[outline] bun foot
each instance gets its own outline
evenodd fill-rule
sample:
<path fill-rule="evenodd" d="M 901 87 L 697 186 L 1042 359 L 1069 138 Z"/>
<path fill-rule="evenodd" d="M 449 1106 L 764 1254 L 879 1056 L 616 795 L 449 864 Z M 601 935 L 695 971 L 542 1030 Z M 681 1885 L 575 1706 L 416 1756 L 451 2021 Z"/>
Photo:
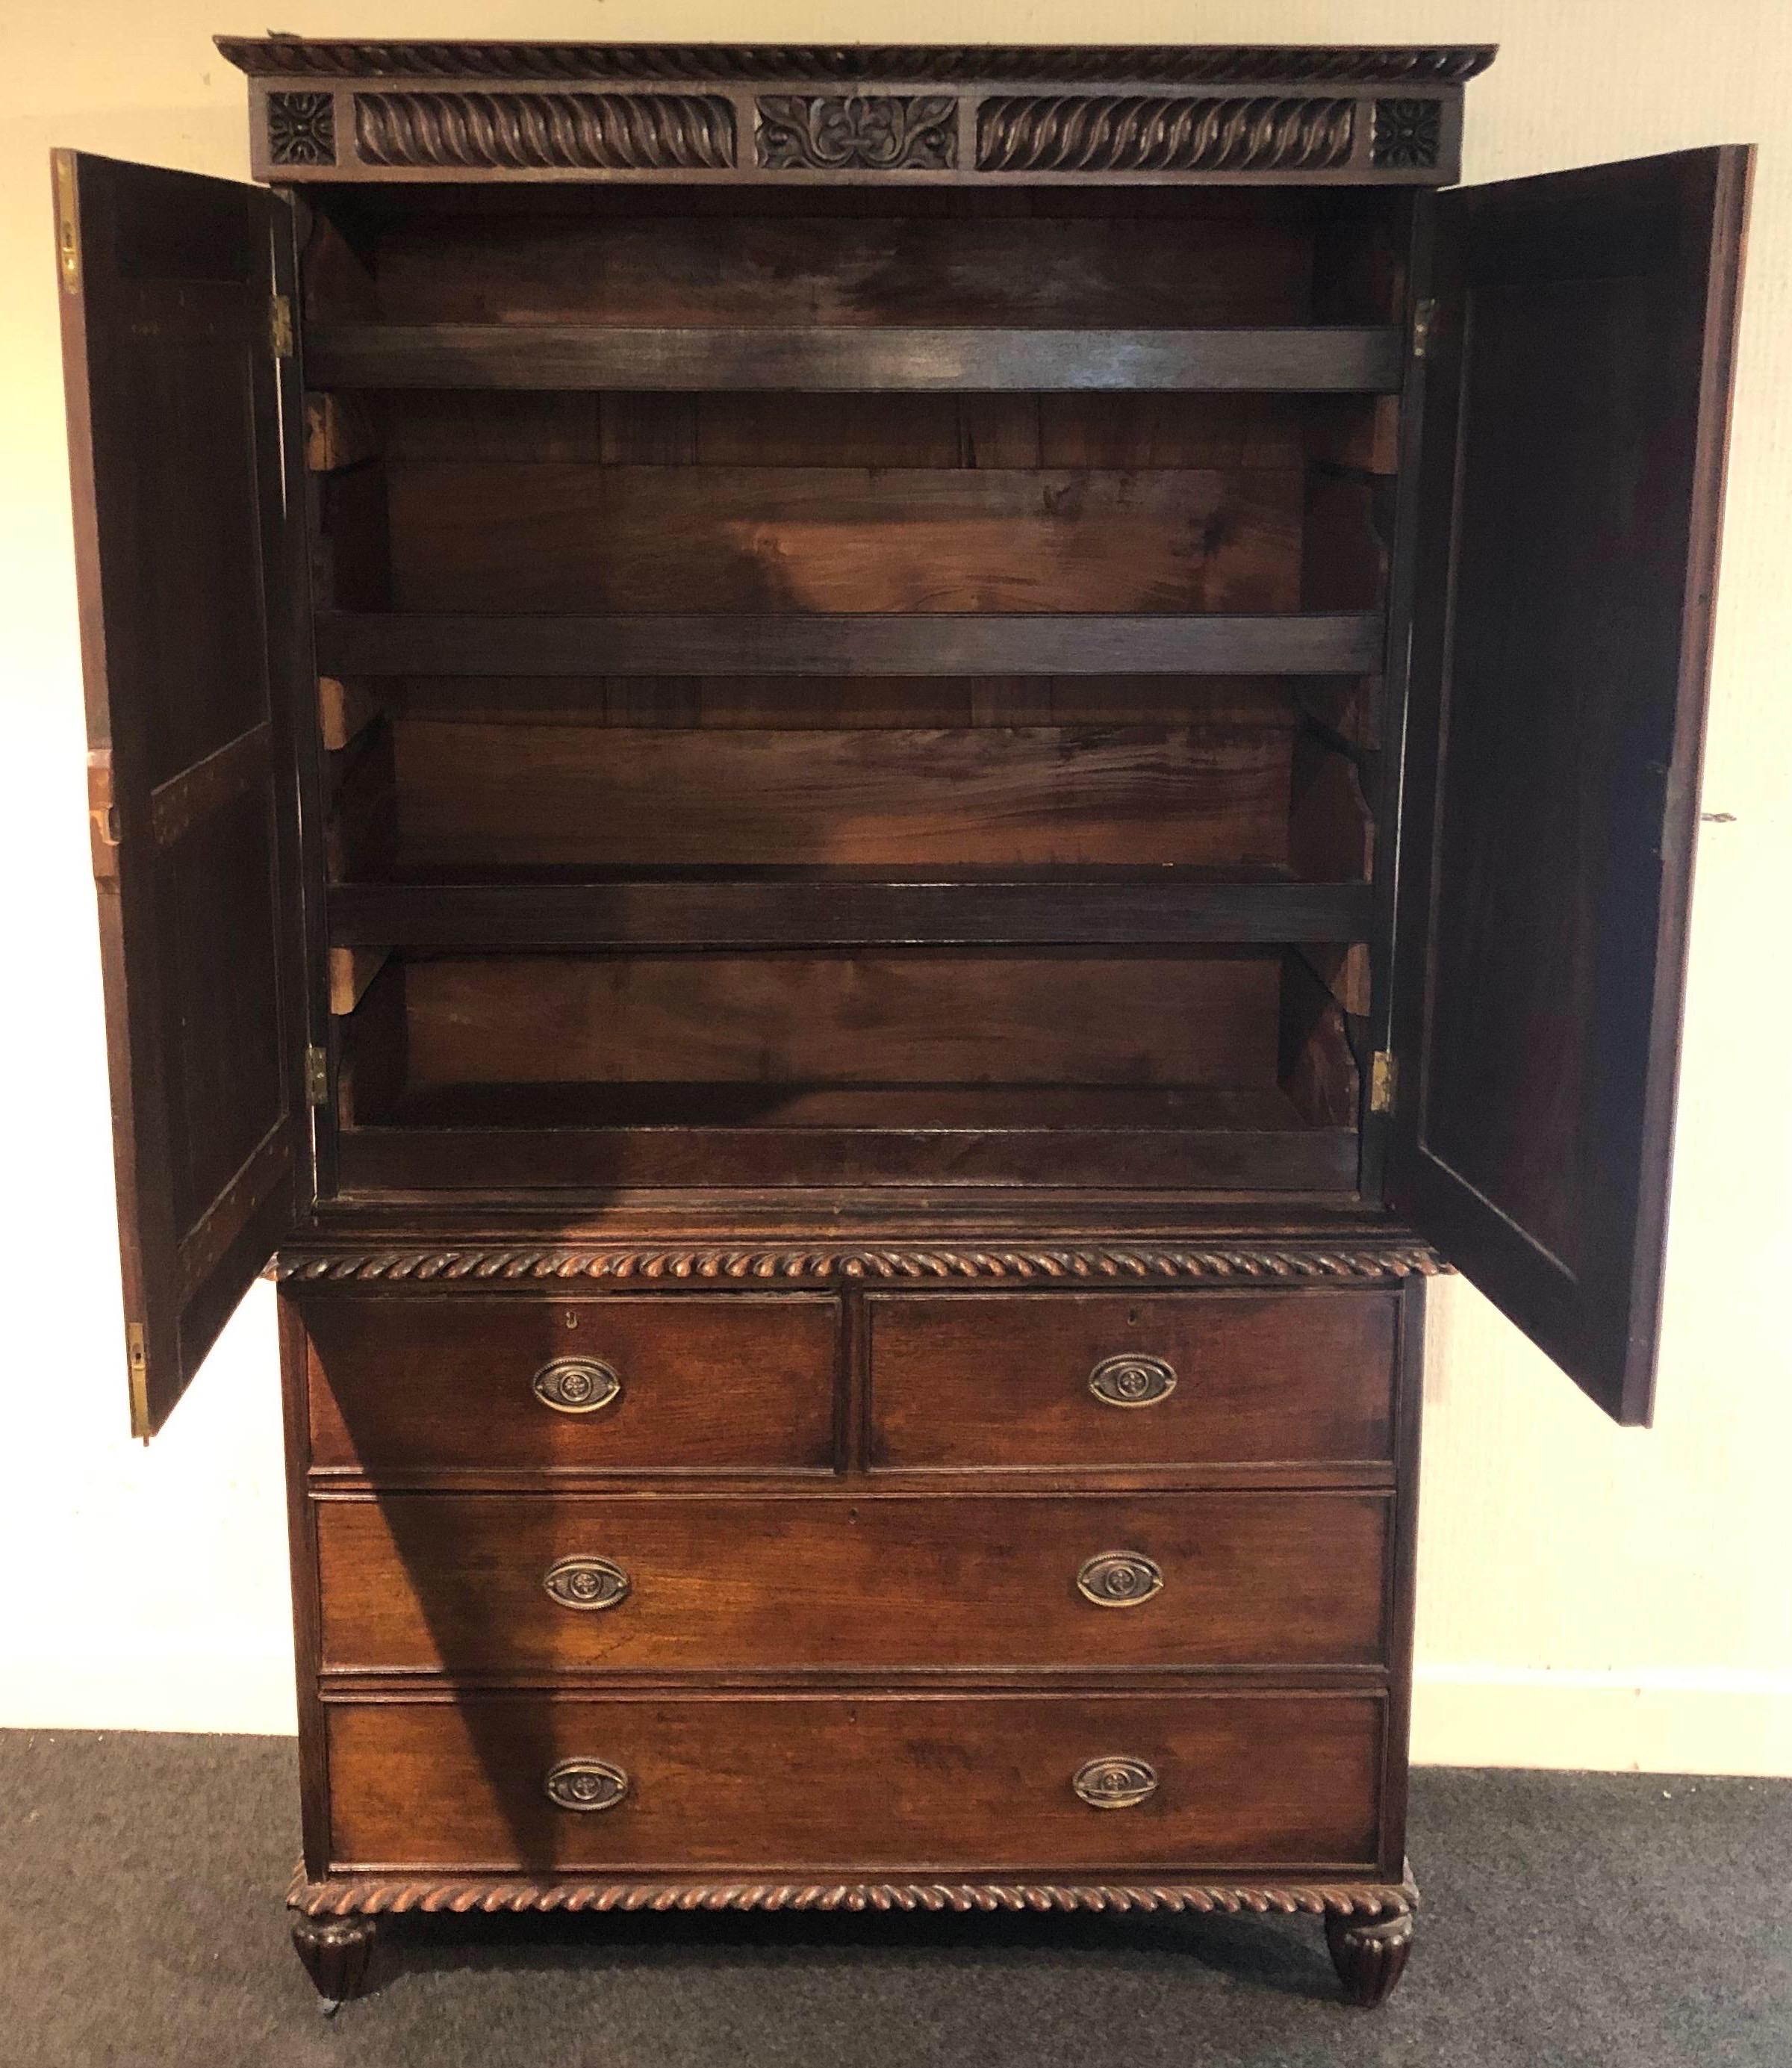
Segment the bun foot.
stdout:
<path fill-rule="evenodd" d="M 1376 1919 L 1328 1911 L 1324 1920 L 1328 1948 L 1347 2004 L 1371 2009 L 1385 2001 L 1400 1980 L 1407 1964 L 1413 1934 L 1414 1919 L 1411 1911 L 1400 1911 Z"/>
<path fill-rule="evenodd" d="M 364 1915 L 311 1916 L 295 1911 L 291 1925 L 294 1945 L 301 1962 L 323 2000 L 326 2012 L 333 2011 L 339 2003 L 364 1993 L 377 1920 Z"/>

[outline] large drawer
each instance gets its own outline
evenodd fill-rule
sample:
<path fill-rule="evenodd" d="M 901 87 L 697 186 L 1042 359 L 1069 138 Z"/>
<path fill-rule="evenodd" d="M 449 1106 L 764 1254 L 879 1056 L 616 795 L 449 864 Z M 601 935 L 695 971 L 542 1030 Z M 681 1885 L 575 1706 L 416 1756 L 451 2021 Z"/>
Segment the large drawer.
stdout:
<path fill-rule="evenodd" d="M 579 1468 L 599 1471 L 829 1469 L 835 1461 L 838 1303 L 819 1296 L 472 1297 L 403 1295 L 383 1300 L 343 1296 L 305 1300 L 313 1463 L 367 1471 Z"/>
<path fill-rule="evenodd" d="M 325 1667 L 484 1671 L 607 1668 L 701 1672 L 803 1668 L 1132 1668 L 1241 1663 L 1373 1665 L 1384 1661 L 1388 1499 L 1373 1493 L 1225 1492 L 1158 1496 L 713 1496 L 403 1494 L 319 1502 L 318 1528 Z"/>
<path fill-rule="evenodd" d="M 630 1696 L 483 1696 L 327 1706 L 332 1854 L 336 1869 L 708 1871 L 875 1875 L 1085 1871 L 1372 1870 L 1375 1862 L 1384 1705 L 1372 1694 L 1213 1694 Z"/>
<path fill-rule="evenodd" d="M 1266 1293 L 882 1295 L 869 1299 L 872 1464 L 877 1468 L 1097 1468 L 1156 1464 L 1375 1462 L 1391 1458 L 1398 1300 L 1392 1292 L 1290 1290 Z"/>

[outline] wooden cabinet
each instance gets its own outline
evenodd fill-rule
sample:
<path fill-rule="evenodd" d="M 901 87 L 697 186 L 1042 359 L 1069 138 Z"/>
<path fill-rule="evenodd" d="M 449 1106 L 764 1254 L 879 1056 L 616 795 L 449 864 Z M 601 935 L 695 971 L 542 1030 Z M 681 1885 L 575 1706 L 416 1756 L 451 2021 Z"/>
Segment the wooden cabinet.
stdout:
<path fill-rule="evenodd" d="M 1320 1913 L 1348 1994 L 1374 2002 L 1397 1980 L 1412 1930 L 1403 1820 L 1424 1281 L 1460 1267 L 1619 1419 L 1648 1419 L 1747 151 L 1723 148 L 1481 188 L 1456 188 L 1463 88 L 1489 50 L 918 50 L 305 43 L 223 40 L 250 79 L 257 187 L 57 153 L 54 167 L 135 1429 L 159 1428 L 255 1272 L 281 1280 L 304 1781 L 295 1940 L 326 1995 L 361 1987 L 375 1919 L 412 1906 L 1275 1908 Z"/>

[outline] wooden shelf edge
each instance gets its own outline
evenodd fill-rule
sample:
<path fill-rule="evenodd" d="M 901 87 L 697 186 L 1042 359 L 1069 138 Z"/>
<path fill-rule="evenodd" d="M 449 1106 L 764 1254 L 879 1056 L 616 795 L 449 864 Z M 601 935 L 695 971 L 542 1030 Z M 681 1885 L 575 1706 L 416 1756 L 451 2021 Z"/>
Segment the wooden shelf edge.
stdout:
<path fill-rule="evenodd" d="M 501 883 L 338 885 L 328 892 L 328 934 L 337 950 L 404 947 L 521 950 L 573 946 L 794 947 L 1354 943 L 1369 938 L 1374 894 L 1367 884 L 1017 881 L 843 881 L 812 878 L 774 882 L 641 880 L 578 884 Z"/>
<path fill-rule="evenodd" d="M 306 336 L 307 381 L 315 387 L 351 389 L 607 389 L 643 392 L 1047 392 L 1109 391 L 1393 393 L 1402 385 L 1405 344 L 1397 328 L 1296 326 L 1195 329 L 952 328 L 632 328 L 568 324 L 368 324 L 318 325 Z"/>
<path fill-rule="evenodd" d="M 1384 626 L 1380 612 L 1236 615 L 1023 613 L 478 614 L 323 612 L 315 621 L 319 669 L 331 676 L 697 675 L 762 674 L 924 677 L 1103 674 L 1363 674 L 1381 667 Z"/>

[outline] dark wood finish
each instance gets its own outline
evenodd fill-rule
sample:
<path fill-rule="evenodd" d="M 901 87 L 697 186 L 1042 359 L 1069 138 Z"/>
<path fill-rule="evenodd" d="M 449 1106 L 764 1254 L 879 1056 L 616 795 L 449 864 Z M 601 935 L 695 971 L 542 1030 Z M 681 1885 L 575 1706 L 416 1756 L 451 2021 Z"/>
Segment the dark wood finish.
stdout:
<path fill-rule="evenodd" d="M 826 1297 L 587 1296 L 505 1297 L 470 1306 L 441 1297 L 310 1299 L 304 1305 L 304 1351 L 310 1406 L 309 1459 L 318 1471 L 364 1472 L 377 1480 L 389 1472 L 518 1468 L 547 1476 L 562 1472 L 828 1471 L 835 1463 L 837 1306 Z M 531 1388 L 542 1367 L 571 1357 L 600 1361 L 622 1382 L 616 1403 L 592 1414 L 563 1413 L 544 1404 Z"/>
<path fill-rule="evenodd" d="M 1425 1248 L 1384 1204 L 1417 1219 L 1615 1412 L 1646 1412 L 1745 153 L 1719 152 L 1449 195 L 1473 50 L 1041 50 L 227 42 L 250 74 L 255 163 L 304 205 L 91 160 L 58 159 L 101 885 L 133 1325 L 148 1283 L 147 1429 L 284 1227 L 281 1309 L 306 1858 L 291 1895 L 301 1957 L 331 2001 L 364 1983 L 368 1919 L 408 1908 L 1096 1908 L 1320 1915 L 1348 1998 L 1378 2002 L 1399 1978 L 1416 1896 L 1404 1872 Z"/>
<path fill-rule="evenodd" d="M 999 468 L 913 469 L 506 465 L 486 462 L 410 462 L 389 471 L 394 606 L 403 612 L 858 613 L 1291 612 L 1299 601 L 1294 574 L 1301 523 L 1298 483 L 1279 470 L 1237 473 L 1160 468 L 1135 474 Z"/>
<path fill-rule="evenodd" d="M 913 1669 L 1118 1671 L 1205 1666 L 1382 1667 L 1386 1496 L 1325 1492 L 991 1496 L 958 1492 L 925 1496 L 749 1497 L 397 1493 L 323 1502 L 318 1520 L 325 1670 L 533 1675 L 873 1672 Z M 1118 1549 L 1153 1563 L 1162 1576 L 1158 1593 L 1127 1606 L 1096 1606 L 1078 1589 L 1078 1573 L 1093 1559 Z M 544 1582 L 563 1560 L 599 1557 L 622 1570 L 630 1591 L 613 1608 L 564 1606 Z"/>
<path fill-rule="evenodd" d="M 1150 335 L 1181 351 L 1188 332 L 1289 331 L 1311 324 L 1315 234 L 1308 197 L 1258 193 L 1175 197 L 1170 229 L 1136 188 L 1120 195 L 1013 197 L 993 216 L 944 197 L 852 195 L 811 189 L 796 206 L 766 210 L 719 191 L 705 197 L 686 193 L 644 210 L 641 197 L 585 192 L 573 210 L 522 191 L 431 206 L 426 194 L 393 195 L 358 231 L 357 276 L 346 284 L 334 267 L 315 307 L 329 354 L 340 331 L 391 330 L 415 336 L 437 327 L 543 332 L 576 348 L 592 333 L 682 334 L 716 340 L 716 350 L 778 352 L 780 338 L 802 338 L 806 352 L 907 352 L 909 333 L 941 335 L 955 347 L 988 354 L 981 332 L 999 331 L 1024 352 L 1030 336 L 1106 329 Z M 1164 235 L 1199 237 L 1202 264 L 1183 268 L 1161 263 Z M 1339 326 L 1372 327 L 1385 311 L 1367 304 L 1327 317 Z"/>
<path fill-rule="evenodd" d="M 1278 390 L 1369 393 L 1397 389 L 1403 355 L 1400 333 L 1390 328 L 1345 326 L 1202 331 L 868 328 L 636 328 L 550 324 L 435 323 L 322 327 L 307 346 L 313 380 L 340 388 L 609 389 L 685 393 L 714 389 L 862 393 L 888 390 L 963 392 Z"/>
<path fill-rule="evenodd" d="M 1373 2009 L 1385 2001 L 1403 1976 L 1412 1943 L 1415 1921 L 1410 1911 L 1386 1917 L 1363 1919 L 1328 1911 L 1324 1921 L 1327 1943 L 1347 2003 L 1359 2008 Z"/>
<path fill-rule="evenodd" d="M 292 654 L 281 643 L 290 626 L 276 372 L 268 348 L 273 232 L 281 204 L 242 186 L 61 151 L 52 164 L 61 246 L 60 291 L 89 747 L 89 804 L 105 994 L 133 1433 L 148 1437 L 170 1414 L 239 1298 L 294 1221 L 301 1174 L 296 995 L 301 989 L 293 850 Z"/>
<path fill-rule="evenodd" d="M 344 1194 L 521 1195 L 558 1191 L 579 1198 L 633 1189 L 739 1191 L 803 1187 L 830 1192 L 865 1187 L 962 1189 L 1049 1187 L 1180 1195 L 1211 1188 L 1258 1194 L 1350 1192 L 1358 1168 L 1355 1131 L 1309 1124 L 1282 1093 L 1205 1090 L 986 1094 L 959 1104 L 937 1087 L 891 1095 L 851 1089 L 820 1096 L 792 1086 L 754 1094 L 741 1087 L 705 1103 L 705 1086 L 665 1085 L 650 1100 L 636 1090 L 524 1098 L 530 1088 L 488 1087 L 484 1098 L 462 1090 L 406 1099 L 380 1123 L 345 1130 L 338 1146 Z"/>
<path fill-rule="evenodd" d="M 1279 1871 L 1371 1871 L 1375 1862 L 1382 1703 L 1371 1694 L 1083 1692 L 1074 1695 L 490 1696 L 327 1704 L 333 1789 L 335 1871 L 556 1869 L 793 1871 L 837 1879 L 843 1857 L 869 1871 L 948 1877 L 973 1861 L 982 1870 L 1128 1871 L 1224 1862 Z M 1156 1791 L 1135 1810 L 1093 1810 L 1071 1791 L 1071 1779 L 1087 1761 L 1119 1755 L 1148 1762 L 1159 1777 Z M 614 1809 L 587 1815 L 555 1808 L 543 1778 L 561 1760 L 599 1757 L 628 1774 L 628 1793 Z"/>
<path fill-rule="evenodd" d="M 314 1916 L 295 1911 L 290 1920 L 293 1944 L 303 1967 L 327 2009 L 367 1993 L 372 1954 L 379 1931 L 379 1920 L 372 1915 Z"/>
<path fill-rule="evenodd" d="M 540 868 L 884 868 L 1164 865 L 1271 871 L 1288 862 L 1290 769 L 1288 733 L 1269 728 L 997 727 L 774 731 L 400 723 L 395 737 L 400 868 L 421 870 Z M 668 800 L 701 800 L 701 810 L 668 809 Z"/>
<path fill-rule="evenodd" d="M 1395 1040 L 1401 1070 L 1391 1175 L 1392 1199 L 1611 1415 L 1627 1423 L 1648 1420 L 1656 1345 L 1674 1093 L 1732 349 L 1750 154 L 1741 148 L 1700 152 L 1468 190 L 1441 203 L 1443 238 L 1413 690 L 1414 784 L 1404 847 Z"/>
<path fill-rule="evenodd" d="M 869 1299 L 870 1463 L 876 1469 L 1095 1469 L 1148 1463 L 1381 1462 L 1393 1456 L 1392 1406 L 1396 1303 L 1388 1293 L 1315 1291 L 1303 1293 L 1079 1292 L 1044 1300 L 1024 1294 L 876 1294 Z M 1111 1406 L 1091 1390 L 1091 1376 L 1107 1359 L 1142 1355 L 1168 1365 L 1175 1385 L 1140 1406 Z"/>
<path fill-rule="evenodd" d="M 739 881 L 609 873 L 595 882 L 471 881 L 343 885 L 331 892 L 330 935 L 340 945 L 473 950 L 566 947 L 800 947 L 962 944 L 1158 946 L 1363 941 L 1370 938 L 1371 893 L 1364 884 L 1238 881 L 1168 867 L 1148 872 L 935 869 L 910 881 L 821 869 L 762 872 Z"/>
<path fill-rule="evenodd" d="M 763 1100 L 799 1086 L 1200 1086 L 1274 1089 L 1281 957 L 1264 950 L 1228 951 L 891 951 L 845 958 L 830 953 L 447 957 L 417 960 L 407 970 L 411 1082 L 416 1089 L 508 1085 L 591 1087 L 688 1082 L 749 1087 Z"/>
<path fill-rule="evenodd" d="M 1022 613 L 746 613 L 513 616 L 324 611 L 316 619 L 319 665 L 333 674 L 456 676 L 636 674 L 945 675 L 1188 674 L 1205 673 L 1347 674 L 1374 668 L 1380 658 L 1380 622 L 1375 613 L 1218 615 Z"/>

